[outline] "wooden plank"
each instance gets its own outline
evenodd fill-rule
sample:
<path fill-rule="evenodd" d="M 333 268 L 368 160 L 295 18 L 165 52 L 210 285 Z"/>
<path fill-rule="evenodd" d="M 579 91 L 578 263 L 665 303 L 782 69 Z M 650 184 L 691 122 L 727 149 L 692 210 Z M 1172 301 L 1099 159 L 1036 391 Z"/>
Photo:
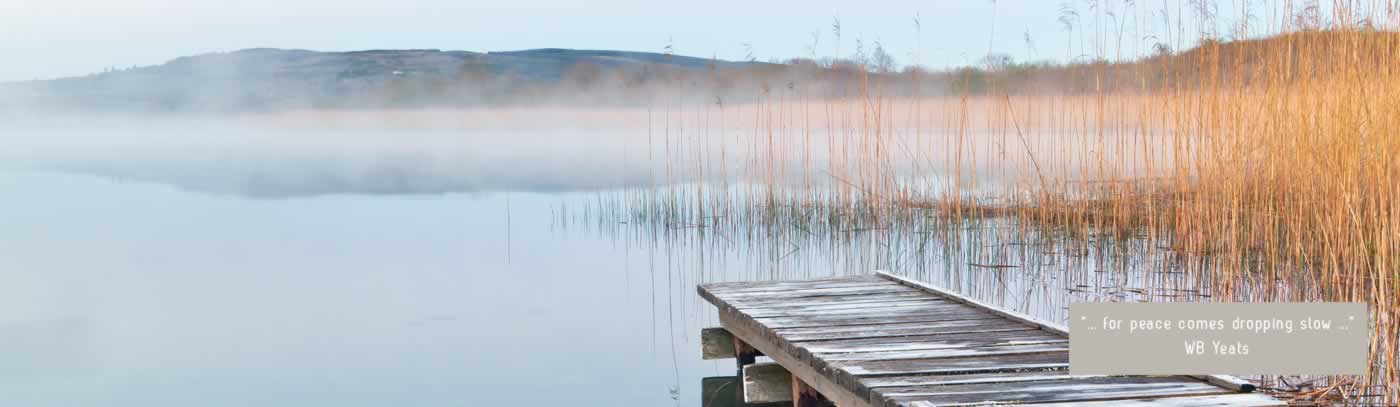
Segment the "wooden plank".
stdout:
<path fill-rule="evenodd" d="M 1260 394 L 1225 394 L 1220 395 L 1152 398 L 1086 402 L 1082 401 L 1073 402 L 1041 404 L 1037 406 L 1054 407 L 1084 406 L 1093 407 L 1111 406 L 1118 407 L 1223 407 L 1227 406 L 1240 407 L 1264 407 L 1287 406 L 1285 402 Z"/>
<path fill-rule="evenodd" d="M 889 316 L 814 316 L 776 317 L 766 318 L 761 321 L 764 325 L 772 329 L 808 327 L 853 326 L 888 324 L 895 323 L 928 322 L 940 322 L 974 320 L 995 320 L 997 317 L 974 311 L 963 312 L 959 309 L 953 312 L 939 313 L 922 313 L 909 315 Z"/>
<path fill-rule="evenodd" d="M 1024 326 L 1019 326 L 1022 330 L 994 331 L 972 331 L 964 333 L 925 334 L 921 336 L 832 338 L 832 340 L 804 341 L 794 344 L 815 352 L 843 352 L 862 350 L 862 348 L 876 347 L 874 351 L 913 350 L 938 350 L 938 348 L 961 347 L 974 347 L 974 345 L 986 345 L 1009 344 L 1013 341 L 1068 341 L 1063 338 Z M 850 336 L 861 334 L 852 332 Z"/>
<path fill-rule="evenodd" d="M 1066 352 L 1070 349 L 1064 340 L 1058 343 L 1039 343 L 1015 345 L 934 349 L 908 350 L 821 354 L 817 356 L 828 362 L 874 361 L 917 359 L 922 360 L 948 358 L 1042 354 Z"/>
<path fill-rule="evenodd" d="M 955 405 L 996 402 L 1036 403 L 1057 402 L 1076 402 L 1135 399 L 1170 396 L 1188 396 L 1225 394 L 1229 391 L 1193 378 L 1175 377 L 1107 377 L 1024 383 L 1000 383 L 936 386 L 896 387 L 874 389 L 874 393 L 883 398 L 886 406 L 909 405 L 919 401 L 919 405 Z"/>
<path fill-rule="evenodd" d="M 758 326 L 747 324 L 740 320 L 741 316 L 734 312 L 721 310 L 719 317 L 722 326 L 739 338 L 753 344 L 760 351 L 766 354 L 776 362 L 787 368 L 790 373 L 814 388 L 829 399 L 843 407 L 855 407 L 870 406 L 867 397 L 858 396 L 849 389 L 838 384 L 812 366 L 783 351 L 778 344 L 763 340 L 764 336 L 759 330 Z"/>
<path fill-rule="evenodd" d="M 982 357 L 933 359 L 922 359 L 874 361 L 833 362 L 829 365 L 854 376 L 884 376 L 923 374 L 960 374 L 1006 372 L 1033 370 L 1063 369 L 1068 367 L 1068 351 L 1057 353 Z"/>
<path fill-rule="evenodd" d="M 777 363 L 757 363 L 743 367 L 742 374 L 744 397 L 745 403 L 754 404 L 766 403 L 787 402 L 794 400 L 791 385 L 793 379 L 791 375 L 784 367 Z"/>
<path fill-rule="evenodd" d="M 702 405 L 708 407 L 739 407 L 740 395 L 736 393 L 739 387 L 738 382 L 738 378 L 731 376 L 723 376 L 719 377 L 710 377 L 702 378 L 701 389 L 701 395 Z"/>
<path fill-rule="evenodd" d="M 818 277 L 799 277 L 778 279 L 760 280 L 727 281 L 704 283 L 704 286 L 720 288 L 737 287 L 748 286 L 756 284 L 800 283 L 807 282 L 819 284 L 830 282 L 872 280 L 872 277 L 879 277 L 872 273 L 856 273 L 858 274 L 835 275 L 830 275 Z"/>
<path fill-rule="evenodd" d="M 1202 376 L 1192 376 L 1221 387 L 1240 392 L 1252 392 L 1257 388 L 1254 384 L 1246 380 L 1234 376 L 1226 375 L 1206 375 Z"/>
<path fill-rule="evenodd" d="M 919 350 L 1024 344 L 1029 342 L 1040 343 L 1069 343 L 1066 339 L 1022 326 L 1015 331 L 995 332 L 976 332 L 900 337 L 842 339 L 793 343 L 794 345 L 815 353 L 867 352 L 905 350 Z"/>
<path fill-rule="evenodd" d="M 872 274 L 859 274 L 857 275 L 831 276 L 816 278 L 789 279 L 783 280 L 716 282 L 704 284 L 701 286 L 716 292 L 753 287 L 814 286 L 819 286 L 829 284 L 837 284 L 855 282 L 872 282 L 887 281 L 876 275 Z"/>
<path fill-rule="evenodd" d="M 854 303 L 823 303 L 795 304 L 764 306 L 736 306 L 747 314 L 754 315 L 755 312 L 806 312 L 828 310 L 834 311 L 899 306 L 930 305 L 940 304 L 957 305 L 950 302 L 929 296 L 915 298 L 903 298 L 879 301 L 873 301 Z"/>
<path fill-rule="evenodd" d="M 939 327 L 919 329 L 873 330 L 866 332 L 841 332 L 786 335 L 794 343 L 804 343 L 845 340 L 887 340 L 897 344 L 903 338 L 942 335 L 975 334 L 1007 334 L 1039 332 L 1039 331 L 1019 324 L 983 324 L 960 326 Z M 973 320 L 971 321 L 949 321 L 952 322 L 983 322 L 996 320 Z M 848 328 L 843 326 L 837 328 Z"/>
<path fill-rule="evenodd" d="M 922 386 L 992 383 L 1043 381 L 1094 377 L 1096 376 L 1071 375 L 1065 370 L 1056 370 L 1052 371 L 1037 371 L 1005 372 L 982 374 L 944 375 L 924 375 L 902 376 L 872 377 L 863 379 L 862 384 L 868 388 Z"/>
<path fill-rule="evenodd" d="M 787 306 L 839 304 L 877 302 L 883 302 L 895 300 L 928 298 L 937 299 L 939 298 L 923 292 L 902 292 L 898 293 L 883 293 L 838 295 L 798 298 L 791 298 L 777 299 L 765 298 L 731 299 L 726 301 L 731 305 L 743 309 L 772 307 L 777 306 Z"/>
<path fill-rule="evenodd" d="M 752 318 L 759 320 L 778 318 L 825 318 L 830 319 L 872 317 L 891 317 L 909 315 L 986 315 L 986 313 L 958 304 L 939 303 L 941 304 L 917 305 L 902 305 L 886 307 L 874 307 L 862 309 L 846 310 L 825 310 L 810 312 L 791 313 L 775 315 L 765 312 L 756 312 L 752 313 L 748 310 L 739 310 L 744 314 Z"/>
<path fill-rule="evenodd" d="M 873 316 L 888 316 L 957 311 L 971 311 L 966 306 L 959 304 L 952 304 L 940 302 L 926 303 L 903 305 L 883 305 L 845 309 L 827 309 L 815 308 L 743 310 L 744 313 L 752 318 L 758 319 L 776 317 L 821 316 L 825 317 L 866 315 Z"/>
<path fill-rule="evenodd" d="M 706 328 L 701 330 L 701 334 L 702 360 L 712 360 L 733 358 L 737 356 L 734 345 L 734 337 L 727 331 L 722 328 Z"/>
<path fill-rule="evenodd" d="M 722 296 L 760 292 L 825 290 L 839 288 L 858 288 L 899 286 L 895 283 L 878 277 L 867 281 L 856 281 L 822 284 L 801 284 L 801 282 L 791 282 L 794 284 L 754 284 L 746 286 L 715 290 L 711 292 Z"/>
<path fill-rule="evenodd" d="M 734 284 L 707 284 L 701 286 L 707 290 L 718 295 L 766 291 L 801 290 L 822 289 L 848 287 L 873 286 L 887 286 L 891 284 L 899 284 L 882 277 L 871 275 L 854 278 L 847 278 L 818 281 L 804 281 L 800 280 L 780 281 L 763 281 Z"/>
<path fill-rule="evenodd" d="M 800 298 L 839 295 L 894 293 L 909 293 L 918 291 L 911 288 L 899 285 L 881 285 L 874 286 L 829 288 L 824 288 L 797 290 L 784 290 L 731 293 L 714 293 L 718 298 L 729 299 L 746 299 L 765 298 L 769 299 L 786 298 Z"/>
<path fill-rule="evenodd" d="M 934 322 L 913 322 L 847 326 L 826 326 L 776 329 L 775 332 L 792 342 L 828 340 L 846 340 L 869 339 L 981 332 L 1031 331 L 1036 329 L 1018 323 L 993 318 L 989 319 L 974 319 Z"/>

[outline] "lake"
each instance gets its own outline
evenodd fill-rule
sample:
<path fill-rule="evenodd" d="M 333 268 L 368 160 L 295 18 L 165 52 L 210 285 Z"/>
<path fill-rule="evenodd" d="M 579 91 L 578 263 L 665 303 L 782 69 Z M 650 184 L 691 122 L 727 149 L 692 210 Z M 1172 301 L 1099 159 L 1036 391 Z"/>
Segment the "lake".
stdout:
<path fill-rule="evenodd" d="M 7 362 L 0 369 L 0 405 L 492 405 L 517 404 L 640 405 L 697 404 L 699 378 L 732 372 L 732 364 L 699 361 L 698 330 L 713 322 L 713 309 L 701 309 L 694 294 L 695 276 L 680 275 L 655 251 L 594 234 L 565 232 L 551 223 L 551 206 L 578 196 L 513 194 L 509 197 L 497 193 L 402 197 L 346 196 L 269 200 L 190 193 L 160 185 L 119 182 L 92 177 L 3 171 L 0 186 L 6 209 L 0 221 L 0 343 Z"/>
<path fill-rule="evenodd" d="M 609 118 L 617 112 L 567 112 L 565 119 L 588 126 L 554 128 L 551 120 L 505 119 L 477 112 L 457 124 L 440 113 L 397 113 L 406 119 L 346 123 L 353 115 L 204 120 L 102 120 L 74 124 L 50 119 L 11 122 L 0 180 L 0 394 L 0 406 L 485 405 L 699 405 L 701 378 L 734 375 L 733 361 L 700 361 L 699 329 L 718 325 L 714 308 L 695 295 L 702 282 L 806 278 L 887 269 L 1052 321 L 1064 321 L 1068 302 L 1083 300 L 1171 300 L 1195 289 L 1161 282 L 1149 259 L 1114 265 L 1118 273 L 1102 273 L 1094 249 L 1026 245 L 1038 239 L 1002 234 L 995 220 L 937 227 L 922 224 L 814 232 L 787 227 L 637 222 L 638 197 L 673 183 L 684 193 L 692 180 L 730 180 L 768 154 L 735 131 L 709 145 L 709 128 L 635 128 L 631 123 L 664 123 L 634 110 L 624 126 Z M 807 185 L 803 172 L 830 166 L 817 153 L 790 150 L 783 159 L 794 165 L 781 180 L 790 185 Z M 896 167 L 911 174 L 929 170 L 918 156 Z M 686 155 L 718 151 L 718 157 Z"/>
<path fill-rule="evenodd" d="M 397 196 L 340 195 L 284 199 L 264 199 L 190 192 L 168 186 L 87 176 L 0 170 L 0 195 L 6 198 L 0 229 L 0 341 L 7 362 L 0 369 L 0 405 L 44 405 L 536 405 L 698 405 L 700 378 L 733 374 L 732 361 L 701 362 L 697 331 L 716 324 L 714 309 L 694 295 L 699 282 L 804 277 L 868 271 L 861 244 L 840 244 L 834 252 L 809 249 L 766 255 L 767 243 L 716 245 L 650 235 L 643 226 L 592 227 L 569 219 L 606 193 L 485 193 Z M 967 275 L 961 287 L 997 287 L 996 280 L 1033 281 L 1014 273 L 992 272 L 993 280 Z"/>

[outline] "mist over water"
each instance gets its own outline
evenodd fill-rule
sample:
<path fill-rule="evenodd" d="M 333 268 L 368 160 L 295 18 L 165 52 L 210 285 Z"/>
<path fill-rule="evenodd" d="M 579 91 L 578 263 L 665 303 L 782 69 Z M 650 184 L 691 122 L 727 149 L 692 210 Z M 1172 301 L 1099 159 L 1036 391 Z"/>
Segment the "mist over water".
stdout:
<path fill-rule="evenodd" d="M 722 199 L 748 199 L 771 184 L 790 190 L 833 190 L 863 174 L 890 175 L 934 197 L 962 177 L 963 192 L 1032 181 L 1036 169 L 1018 150 L 1070 158 L 1089 153 L 1065 142 L 986 132 L 959 141 L 957 132 L 916 123 L 877 136 L 885 157 L 880 168 L 857 167 L 874 136 L 855 123 L 819 127 L 825 119 L 785 106 L 662 106 L 651 108 L 536 108 L 393 111 L 308 111 L 230 115 L 57 115 L 8 117 L 0 127 L 0 196 L 6 197 L 6 214 L 0 217 L 0 335 L 14 362 L 0 371 L 0 405 L 40 405 L 55 399 L 85 405 L 410 405 L 475 404 L 696 405 L 701 377 L 733 375 L 730 363 L 699 360 L 698 331 L 716 324 L 713 309 L 693 293 L 704 282 L 804 278 L 894 270 L 1047 320 L 1061 321 L 1071 300 L 1199 299 L 1199 284 L 1152 273 L 1158 258 L 1141 255 L 1112 276 L 1093 272 L 1108 255 L 1097 249 L 1038 246 L 1038 238 L 1003 234 L 997 220 L 959 225 L 908 223 L 814 233 L 798 227 L 644 222 L 634 217 L 644 195 L 704 191 Z M 535 392 L 541 372 L 548 372 L 556 392 Z M 959 229 L 966 235 L 952 241 L 939 233 Z"/>
<path fill-rule="evenodd" d="M 977 132 L 965 134 L 913 120 L 873 133 L 844 118 L 822 118 L 821 105 L 801 107 L 695 105 L 636 108 L 573 108 L 555 107 L 420 110 L 309 111 L 216 115 L 158 115 L 84 114 L 8 115 L 0 126 L 0 141 L 9 147 L 0 152 L 0 168 L 39 170 L 102 177 L 118 181 L 166 184 L 193 191 L 243 196 L 281 198 L 341 194 L 403 195 L 508 191 L 544 192 L 617 189 L 695 183 L 729 184 L 760 183 L 810 187 L 833 186 L 879 171 L 935 194 L 952 186 L 954 178 L 962 177 L 961 188 L 972 189 L 1034 181 L 1038 169 L 1030 154 L 1060 162 L 1086 161 L 1094 152 L 1062 136 L 1031 138 L 1024 147 L 1016 135 Z M 866 145 L 878 139 L 883 157 L 877 170 L 852 166 L 870 160 Z M 1056 174 L 1073 174 L 1077 169 L 1046 168 Z M 1139 168 L 1124 173 L 1145 175 Z"/>
<path fill-rule="evenodd" d="M 425 194 L 514 190 L 552 191 L 605 188 L 639 183 L 641 177 L 623 172 L 628 165 L 640 167 L 646 162 L 623 156 L 628 136 L 637 132 L 620 125 L 609 128 L 504 128 L 470 121 L 465 112 L 445 112 L 424 122 L 394 123 L 394 112 L 324 113 L 324 117 L 305 117 L 298 115 L 107 117 L 35 117 L 9 121 L 2 137 L 11 148 L 0 154 L 7 167 L 44 170 L 103 177 L 116 180 L 167 184 L 194 191 L 261 197 L 291 197 L 336 194 Z M 363 120 L 363 116 L 387 121 L 349 124 L 343 120 Z"/>

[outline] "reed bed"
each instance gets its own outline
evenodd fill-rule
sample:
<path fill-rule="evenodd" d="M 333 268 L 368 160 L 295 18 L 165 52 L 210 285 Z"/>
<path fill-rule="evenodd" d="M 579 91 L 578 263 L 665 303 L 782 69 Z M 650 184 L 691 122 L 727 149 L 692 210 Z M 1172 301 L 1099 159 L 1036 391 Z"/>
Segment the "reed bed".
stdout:
<path fill-rule="evenodd" d="M 1116 284 L 1095 283 L 1101 301 L 1349 301 L 1369 303 L 1373 327 L 1370 371 L 1361 377 L 1333 377 L 1298 397 L 1346 403 L 1393 405 L 1400 403 L 1400 92 L 1400 38 L 1395 4 L 1380 2 L 1363 7 L 1341 1 L 1329 27 L 1301 31 L 1285 20 L 1267 41 L 1232 43 L 1210 42 L 1172 58 L 1156 57 L 1131 64 L 1085 65 L 1077 78 L 1112 78 L 1115 84 L 1080 93 L 1016 92 L 885 97 L 887 84 L 871 80 L 853 98 L 807 93 L 799 83 L 746 105 L 657 103 L 648 149 L 652 187 L 631 189 L 598 208 L 623 223 L 647 226 L 652 238 L 678 239 L 687 234 L 734 246 L 762 241 L 772 266 L 801 250 L 834 251 L 859 246 L 859 265 L 881 267 L 968 289 L 965 279 L 997 278 L 990 296 L 1010 290 L 1040 291 L 1054 310 L 1089 280 L 1113 280 Z M 1256 377 L 1268 385 L 1297 388 L 1296 383 Z M 1012 270 L 1023 285 L 1007 286 L 1006 270 Z"/>

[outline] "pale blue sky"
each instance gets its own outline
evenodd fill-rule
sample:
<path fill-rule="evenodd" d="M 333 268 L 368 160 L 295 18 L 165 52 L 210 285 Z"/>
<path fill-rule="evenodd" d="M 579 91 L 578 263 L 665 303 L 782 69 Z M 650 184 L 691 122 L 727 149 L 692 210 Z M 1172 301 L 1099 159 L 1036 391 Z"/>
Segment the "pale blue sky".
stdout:
<path fill-rule="evenodd" d="M 1071 38 L 1057 21 L 1063 2 L 1050 0 L 954 0 L 910 1 L 795 0 L 720 0 L 671 2 L 636 0 L 517 0 L 505 1 L 449 0 L 389 1 L 380 0 L 6 0 L 0 3 L 0 81 L 50 78 L 87 74 L 108 68 L 158 64 L 183 55 L 257 47 L 298 48 L 329 51 L 394 48 L 430 48 L 487 51 L 550 47 L 660 51 L 670 42 L 678 54 L 743 60 L 750 49 L 759 60 L 810 56 L 814 33 L 818 34 L 816 55 L 825 58 L 838 52 L 832 29 L 833 18 L 839 16 L 843 27 L 839 53 L 845 57 L 854 52 L 857 38 L 868 44 L 879 40 L 900 65 L 913 62 L 916 51 L 922 64 L 936 68 L 973 63 L 990 51 L 1012 54 L 1017 60 L 1040 59 L 1064 60 L 1069 56 L 1095 53 L 1081 33 L 1094 31 L 1094 16 L 1085 0 L 1072 1 L 1081 18 Z M 1161 9 L 1190 13 L 1188 0 L 1137 0 L 1131 9 L 1124 0 L 1100 0 L 1100 29 L 1113 32 L 1107 56 L 1114 56 L 1119 29 L 1109 30 L 1108 8 L 1137 22 L 1122 25 L 1124 53 L 1151 49 L 1149 35 L 1164 37 Z M 1222 31 L 1228 34 L 1229 18 L 1241 2 L 1219 1 Z M 915 35 L 914 15 L 921 16 L 921 35 Z M 1034 50 L 1026 44 L 1027 33 L 1034 43 Z M 1196 43 L 1194 36 L 1179 43 Z"/>

